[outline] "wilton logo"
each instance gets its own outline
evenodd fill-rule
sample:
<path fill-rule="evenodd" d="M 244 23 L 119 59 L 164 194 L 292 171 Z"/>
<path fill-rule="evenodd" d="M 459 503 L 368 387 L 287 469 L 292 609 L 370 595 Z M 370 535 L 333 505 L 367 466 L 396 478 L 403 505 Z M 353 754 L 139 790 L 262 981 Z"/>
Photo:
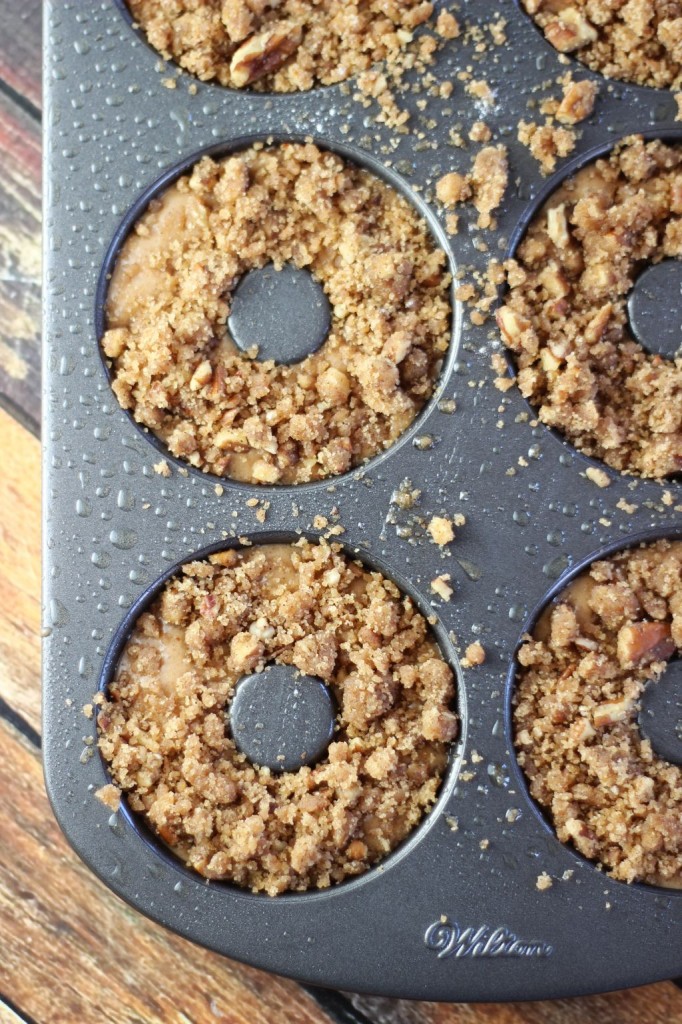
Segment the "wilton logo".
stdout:
<path fill-rule="evenodd" d="M 427 948 L 436 951 L 439 959 L 453 956 L 458 958 L 527 957 L 549 957 L 553 952 L 553 947 L 549 944 L 541 941 L 521 939 L 505 927 L 492 928 L 484 924 L 477 929 L 469 927 L 463 929 L 456 923 L 450 923 L 444 918 L 430 926 L 426 931 L 424 940 Z"/>

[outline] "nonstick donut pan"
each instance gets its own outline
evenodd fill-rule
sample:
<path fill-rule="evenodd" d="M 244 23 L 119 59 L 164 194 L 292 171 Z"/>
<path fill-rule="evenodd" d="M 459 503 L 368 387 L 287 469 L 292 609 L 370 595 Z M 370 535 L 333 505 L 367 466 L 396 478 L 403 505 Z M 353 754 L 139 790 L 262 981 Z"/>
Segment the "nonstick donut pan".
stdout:
<path fill-rule="evenodd" d="M 565 178 L 565 160 L 549 184 L 517 137 L 516 123 L 530 115 L 568 66 L 601 86 L 594 113 L 581 124 L 574 162 L 635 132 L 682 141 L 675 100 L 669 92 L 608 81 L 558 56 L 514 1 L 459 0 L 458 19 L 484 27 L 497 15 L 507 18 L 506 44 L 479 49 L 476 38 L 443 42 L 432 69 L 438 80 L 452 79 L 455 91 L 445 100 L 415 86 L 398 99 L 412 114 L 406 131 L 397 132 L 376 120 L 378 108 L 357 102 L 353 83 L 292 94 L 240 92 L 200 82 L 159 60 L 114 0 L 87 3 L 54 0 L 45 4 L 46 65 L 44 407 L 44 726 L 46 783 L 59 824 L 80 856 L 107 885 L 137 909 L 175 931 L 226 956 L 316 985 L 396 997 L 451 1001 L 537 999 L 595 993 L 682 975 L 682 891 L 616 881 L 560 841 L 530 797 L 514 756 L 510 716 L 515 650 L 541 610 L 573 575 L 600 555 L 650 538 L 678 536 L 682 495 L 678 478 L 659 483 L 619 474 L 582 455 L 535 419 L 517 389 L 497 391 L 490 357 L 500 344 L 493 318 L 477 327 L 454 299 L 451 346 L 434 397 L 398 443 L 359 469 L 334 479 L 297 486 L 245 486 L 200 473 L 176 460 L 118 406 L 99 347 L 108 275 L 126 234 L 151 197 L 207 152 L 224 155 L 252 140 L 311 140 L 378 174 L 416 205 L 458 276 L 485 270 L 489 257 L 507 253 L 531 215 L 534 197 Z M 268 898 L 204 879 L 185 868 L 125 806 L 114 814 L 93 794 L 109 780 L 97 747 L 96 720 L 82 711 L 108 683 L 133 622 L 182 563 L 231 546 L 320 536 L 320 516 L 344 529 L 333 538 L 349 554 L 393 579 L 430 619 L 444 656 L 456 672 L 461 728 L 436 805 L 401 847 L 366 874 L 327 890 Z M 456 148 L 450 138 L 483 118 L 509 150 L 510 183 L 495 231 L 470 231 L 475 215 L 464 211 L 457 236 L 445 233 L 445 211 L 435 200 L 435 182 L 448 171 L 467 171 L 476 147 Z M 431 541 L 425 526 L 433 516 L 467 516 L 453 543 L 443 550 Z M 484 110 L 456 76 L 463 70 L 490 83 L 495 106 Z M 485 664 L 463 670 L 460 656 L 475 639 L 486 649 Z M 448 602 L 434 594 L 430 582 L 448 572 L 454 593 Z M 406 480 L 422 494 L 412 509 L 395 500 Z M 264 525 L 247 502 L 255 497 L 270 502 Z M 603 469 L 610 486 L 600 487 L 585 472 Z M 544 872 L 554 883 L 542 891 L 535 883 Z M 170 475 L 154 471 L 164 458 Z"/>

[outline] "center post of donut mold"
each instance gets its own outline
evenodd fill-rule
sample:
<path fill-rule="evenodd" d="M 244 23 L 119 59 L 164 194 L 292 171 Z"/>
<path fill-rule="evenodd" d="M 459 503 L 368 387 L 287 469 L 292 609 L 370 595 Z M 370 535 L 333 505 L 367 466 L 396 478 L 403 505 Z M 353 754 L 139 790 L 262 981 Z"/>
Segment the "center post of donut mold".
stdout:
<path fill-rule="evenodd" d="M 268 666 L 262 671 L 242 678 L 237 685 L 229 713 L 229 718 L 233 739 L 238 748 L 253 764 L 268 768 L 274 772 L 293 772 L 305 765 L 313 765 L 322 757 L 333 737 L 336 714 L 335 702 L 331 692 L 321 679 L 298 672 L 294 666 L 275 663 Z"/>
<path fill-rule="evenodd" d="M 649 266 L 639 275 L 630 294 L 627 307 L 630 326 L 637 340 L 649 353 L 673 360 L 682 354 L 682 259 L 666 259 Z"/>
<path fill-rule="evenodd" d="M 669 661 L 662 676 L 656 681 L 650 682 L 646 687 L 642 696 L 638 722 L 642 735 L 649 740 L 656 755 L 674 764 L 682 765 L 682 658 L 678 657 Z"/>
<path fill-rule="evenodd" d="M 270 263 L 244 274 L 233 294 L 231 312 L 228 322 L 231 337 L 242 352 L 249 355 L 253 350 L 258 361 L 273 361 L 279 365 L 292 365 L 300 362 L 317 351 L 327 339 L 331 326 L 331 307 L 323 288 L 308 270 L 285 264 L 280 270 Z"/>

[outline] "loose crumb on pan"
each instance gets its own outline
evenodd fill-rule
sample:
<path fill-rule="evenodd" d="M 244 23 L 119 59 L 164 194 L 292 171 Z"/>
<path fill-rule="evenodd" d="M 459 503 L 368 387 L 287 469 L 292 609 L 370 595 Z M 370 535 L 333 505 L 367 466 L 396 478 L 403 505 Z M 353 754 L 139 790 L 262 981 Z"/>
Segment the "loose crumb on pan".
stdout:
<path fill-rule="evenodd" d="M 116 784 L 125 792 L 129 803 L 179 856 L 205 877 L 227 879 L 241 886 L 273 895 L 284 891 L 327 887 L 378 862 L 408 835 L 434 803 L 447 762 L 448 744 L 457 733 L 453 675 L 420 613 L 393 583 L 347 559 L 337 546 L 301 541 L 295 545 L 269 545 L 225 552 L 185 566 L 135 626 L 99 715 L 100 747 Z M 322 679 L 334 691 L 338 706 L 337 729 L 326 755 L 315 765 L 279 775 L 251 764 L 231 740 L 226 713 L 238 679 L 276 661 Z"/>
<path fill-rule="evenodd" d="M 434 516 L 428 524 L 427 529 L 434 543 L 441 547 L 448 545 L 454 540 L 455 534 L 452 521 L 446 517 Z"/>
<path fill-rule="evenodd" d="M 602 489 L 605 489 L 611 485 L 611 477 L 603 469 L 595 467 L 588 467 L 585 472 L 585 477 Z"/>
<path fill-rule="evenodd" d="M 682 84 L 682 4 L 677 0 L 582 0 L 522 0 L 523 6 L 542 29 L 547 39 L 560 53 L 572 55 L 593 70 L 607 77 L 649 86 L 679 88 Z"/>
<path fill-rule="evenodd" d="M 597 562 L 559 595 L 518 653 L 519 667 L 514 710 L 515 744 L 520 765 L 529 779 L 532 797 L 547 810 L 562 842 L 571 842 L 583 856 L 599 862 L 614 877 L 626 882 L 641 881 L 656 884 L 682 886 L 682 768 L 659 758 L 640 732 L 637 719 L 640 700 L 646 683 L 654 685 L 664 671 L 667 661 L 682 649 L 682 542 L 661 541 L 635 548 Z"/>
<path fill-rule="evenodd" d="M 543 174 L 549 174 L 556 168 L 557 160 L 565 158 L 572 153 L 575 148 L 577 140 L 575 133 L 567 127 L 555 125 L 551 120 L 547 120 L 542 124 L 521 120 L 518 125 L 517 137 L 520 142 L 527 147 L 532 155 L 539 162 Z"/>
<path fill-rule="evenodd" d="M 486 654 L 485 650 L 479 641 L 475 641 L 466 648 L 464 657 L 461 662 L 463 668 L 469 668 L 482 665 L 486 660 Z"/>
<path fill-rule="evenodd" d="M 572 72 L 568 72 L 557 79 L 557 83 L 563 89 L 561 98 L 549 96 L 540 103 L 539 110 L 545 117 L 544 123 L 520 120 L 517 126 L 517 136 L 520 142 L 528 148 L 532 155 L 539 163 L 543 174 L 550 174 L 555 168 L 558 160 L 567 157 L 575 148 L 580 134 L 573 128 L 592 114 L 599 88 L 592 80 L 574 80 Z"/>
<path fill-rule="evenodd" d="M 627 299 L 639 272 L 652 262 L 682 257 L 682 149 L 632 136 L 605 158 L 588 166 L 556 190 L 532 222 L 513 260 L 506 265 L 509 294 L 496 316 L 503 340 L 516 357 L 519 389 L 538 410 L 540 420 L 558 429 L 583 452 L 599 458 L 617 470 L 660 479 L 682 469 L 682 361 L 649 354 L 634 340 L 628 324 Z"/>
<path fill-rule="evenodd" d="M 546 872 L 542 872 L 537 878 L 536 883 L 536 889 L 542 892 L 550 889 L 553 885 L 553 881 L 550 875 Z"/>
<path fill-rule="evenodd" d="M 167 60 L 172 59 L 203 81 L 216 81 L 225 86 L 285 92 L 308 90 L 317 84 L 337 84 L 381 61 L 394 61 L 412 40 L 414 31 L 431 17 L 434 5 L 424 0 L 318 0 L 162 0 L 127 0 L 130 10 L 153 47 Z M 444 38 L 454 38 L 458 33 L 455 18 L 443 10 L 435 27 Z"/>
<path fill-rule="evenodd" d="M 449 602 L 454 592 L 452 585 L 450 584 L 451 576 L 448 572 L 440 575 L 432 580 L 430 586 L 433 593 L 445 602 Z"/>
<path fill-rule="evenodd" d="M 286 144 L 269 148 L 254 146 L 218 163 L 206 157 L 148 208 L 126 241 L 113 274 L 107 304 L 108 327 L 101 344 L 113 367 L 113 388 L 122 406 L 166 443 L 171 453 L 202 470 L 252 483 L 297 483 L 341 474 L 386 448 L 404 431 L 431 396 L 450 340 L 451 310 L 446 256 L 434 243 L 423 220 L 403 197 L 376 177 L 311 144 Z M 227 330 L 231 294 L 244 273 L 269 263 L 307 268 L 324 288 L 332 308 L 332 328 L 321 349 L 291 367 L 251 358 L 237 349 Z"/>
<path fill-rule="evenodd" d="M 95 791 L 95 797 L 110 810 L 113 812 L 117 812 L 120 806 L 121 800 L 121 792 L 119 788 L 112 784 L 106 784 Z"/>
<path fill-rule="evenodd" d="M 440 178 L 436 184 L 436 197 L 447 209 L 470 199 L 479 214 L 478 227 L 485 228 L 494 228 L 495 224 L 492 213 L 498 209 L 504 198 L 507 188 L 509 175 L 508 154 L 507 148 L 502 144 L 495 146 L 487 146 L 476 155 L 470 172 L 466 175 L 455 172 L 448 173 Z"/>

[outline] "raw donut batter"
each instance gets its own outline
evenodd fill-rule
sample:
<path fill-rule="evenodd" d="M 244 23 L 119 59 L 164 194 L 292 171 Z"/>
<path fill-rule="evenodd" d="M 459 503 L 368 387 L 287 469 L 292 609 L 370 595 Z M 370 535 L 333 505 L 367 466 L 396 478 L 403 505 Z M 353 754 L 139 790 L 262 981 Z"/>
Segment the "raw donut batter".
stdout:
<path fill-rule="evenodd" d="M 449 741 L 457 734 L 458 720 L 452 709 L 455 681 L 423 617 L 393 583 L 345 558 L 338 547 L 301 541 L 294 546 L 274 545 L 227 551 L 184 567 L 137 622 L 99 715 L 100 747 L 116 784 L 127 794 L 129 803 L 191 867 L 206 876 L 271 894 L 332 885 L 377 863 L 408 835 L 434 803 L 447 763 Z M 228 728 L 229 704 L 238 680 L 272 662 L 289 665 L 330 685 L 338 703 L 337 730 L 325 756 L 314 765 L 279 774 L 252 764 L 237 749 Z"/>
<path fill-rule="evenodd" d="M 561 593 L 519 652 L 519 669 L 514 711 L 515 741 L 519 762 L 529 780 L 531 796 L 548 811 L 561 841 L 572 842 L 581 854 L 600 863 L 611 876 L 623 881 L 682 886 L 682 768 L 658 757 L 640 733 L 637 720 L 639 703 L 645 684 L 656 685 L 669 659 L 682 648 L 682 542 L 658 541 L 596 562 Z"/>
<path fill-rule="evenodd" d="M 253 484 L 298 483 L 341 474 L 392 445 L 430 398 L 450 339 L 451 310 L 445 254 L 436 247 L 423 221 L 404 198 L 376 177 L 311 144 L 286 144 L 267 149 L 257 145 L 218 163 L 206 157 L 149 207 L 123 246 L 110 285 L 103 349 L 113 366 L 113 389 L 122 406 L 166 443 L 171 453 L 200 469 Z M 231 295 L 244 273 L 270 263 L 308 269 L 323 287 L 332 308 L 331 331 L 321 348 L 296 365 L 278 365 L 240 352 L 227 331 Z"/>
<path fill-rule="evenodd" d="M 547 39 L 559 52 L 573 54 L 591 69 L 608 77 L 647 86 L 679 88 L 682 84 L 682 2 L 678 0 L 522 0 L 523 6 L 542 29 Z"/>
<path fill-rule="evenodd" d="M 318 83 L 329 85 L 341 82 L 383 60 L 394 60 L 412 37 L 412 31 L 430 17 L 434 4 L 420 0 L 295 0 L 127 0 L 135 21 L 143 28 L 151 45 L 166 59 L 173 59 L 203 81 L 216 80 L 222 85 L 237 88 L 253 87 L 278 92 L 308 90 Z"/>
<path fill-rule="evenodd" d="M 649 264 L 682 256 L 682 149 L 632 137 L 609 156 L 581 170 L 554 193 L 530 225 L 513 262 L 506 267 L 510 291 L 497 317 L 505 345 L 516 355 L 519 389 L 537 409 L 542 422 L 559 430 L 584 453 L 597 457 L 618 470 L 658 479 L 682 470 L 682 359 L 669 360 L 646 352 L 633 338 L 627 319 L 627 299 L 639 272 Z"/>

